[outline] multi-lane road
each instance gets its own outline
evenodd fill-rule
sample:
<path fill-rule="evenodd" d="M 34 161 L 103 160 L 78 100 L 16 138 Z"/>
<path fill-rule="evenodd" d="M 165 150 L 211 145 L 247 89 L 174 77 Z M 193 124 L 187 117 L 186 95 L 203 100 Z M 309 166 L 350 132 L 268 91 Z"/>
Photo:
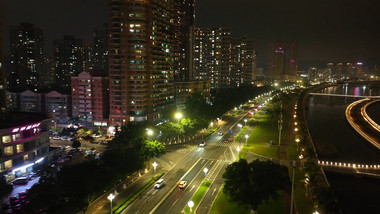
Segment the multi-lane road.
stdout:
<path fill-rule="evenodd" d="M 208 213 L 215 199 L 223 184 L 222 175 L 227 165 L 235 161 L 238 155 L 237 148 L 244 146 L 244 143 L 236 142 L 225 143 L 224 141 L 234 135 L 238 134 L 241 128 L 236 125 L 239 123 L 244 124 L 244 119 L 248 118 L 247 111 L 242 112 L 237 116 L 225 118 L 225 124 L 219 128 L 217 132 L 211 135 L 207 140 L 206 146 L 202 147 L 193 146 L 186 150 L 176 159 L 174 164 L 166 171 L 163 177 L 165 184 L 162 188 L 156 190 L 153 186 L 147 190 L 126 209 L 122 213 L 132 213 L 136 214 L 141 213 L 179 213 L 183 212 L 188 203 L 201 185 L 204 180 L 210 181 L 211 183 L 201 202 L 191 209 L 199 213 Z M 183 180 L 188 182 L 184 189 L 178 188 L 178 183 Z M 207 173 L 203 172 L 205 168 L 209 169 Z M 224 135 L 217 135 L 220 130 Z M 231 128 L 232 134 L 227 133 Z"/>

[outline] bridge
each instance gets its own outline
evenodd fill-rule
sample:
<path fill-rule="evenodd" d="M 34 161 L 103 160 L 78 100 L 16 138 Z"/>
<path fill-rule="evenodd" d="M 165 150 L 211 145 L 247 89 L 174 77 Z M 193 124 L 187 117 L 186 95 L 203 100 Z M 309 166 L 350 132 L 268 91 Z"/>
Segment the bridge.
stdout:
<path fill-rule="evenodd" d="M 342 97 L 346 97 L 361 98 L 368 98 L 379 99 L 380 97 L 380 96 L 366 96 L 350 95 L 338 94 L 334 94 L 318 93 L 310 93 L 310 95 L 326 96 L 331 96 Z"/>
<path fill-rule="evenodd" d="M 379 102 L 380 100 L 369 99 L 369 97 L 348 95 L 336 95 L 340 96 L 364 98 L 366 99 L 361 99 L 350 104 L 346 109 L 345 114 L 346 118 L 349 123 L 355 130 L 359 134 L 371 144 L 378 149 L 380 149 L 380 126 L 368 116 L 366 110 L 368 106 L 376 102 Z M 336 162 L 328 161 L 323 161 L 319 160 L 318 163 L 324 170 L 329 171 L 336 173 L 343 174 L 353 174 L 355 175 L 380 179 L 380 164 L 368 164 Z M 315 93 L 318 95 L 324 95 L 329 96 L 329 94 L 323 94 Z M 380 96 L 373 96 L 370 98 L 380 98 Z"/>

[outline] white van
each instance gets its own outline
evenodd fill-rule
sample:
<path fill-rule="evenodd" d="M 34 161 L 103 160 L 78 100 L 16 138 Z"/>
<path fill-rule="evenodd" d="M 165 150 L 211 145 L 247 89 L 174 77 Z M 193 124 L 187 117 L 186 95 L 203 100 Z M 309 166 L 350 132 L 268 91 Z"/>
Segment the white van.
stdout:
<path fill-rule="evenodd" d="M 27 177 L 20 177 L 18 178 L 17 178 L 13 181 L 12 182 L 13 185 L 24 185 L 28 183 L 28 181 Z"/>
<path fill-rule="evenodd" d="M 157 189 L 158 189 L 162 187 L 164 183 L 164 179 L 159 179 L 156 183 L 154 187 Z"/>

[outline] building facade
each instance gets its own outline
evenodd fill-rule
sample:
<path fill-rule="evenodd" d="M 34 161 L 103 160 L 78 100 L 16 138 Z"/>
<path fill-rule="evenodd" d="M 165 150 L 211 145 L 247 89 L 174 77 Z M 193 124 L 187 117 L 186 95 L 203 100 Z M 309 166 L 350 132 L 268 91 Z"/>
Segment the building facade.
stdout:
<path fill-rule="evenodd" d="M 43 37 L 42 30 L 34 27 L 33 24 L 27 23 L 22 23 L 18 26 L 10 27 L 10 64 L 9 87 L 12 90 L 16 90 L 18 89 L 23 90 L 28 89 L 33 91 L 37 91 L 43 82 L 44 71 L 43 70 Z"/>
<path fill-rule="evenodd" d="M 109 119 L 111 125 L 122 126 L 129 122 L 152 121 L 161 117 L 161 112 L 166 109 L 174 105 L 174 89 L 173 85 L 174 77 L 174 19 L 175 15 L 174 6 L 174 0 L 140 1 L 142 0 L 110 0 L 109 35 L 109 74 L 110 114 Z"/>
<path fill-rule="evenodd" d="M 3 44 L 2 35 L 3 31 L 2 22 L 2 14 L 0 14 L 1 19 L 0 20 L 0 122 L 2 118 L 2 117 L 6 112 L 7 111 L 6 92 L 7 85 L 6 84 L 6 75 L 4 67 L 5 67 L 3 52 L 4 49 Z M 2 11 L 1 8 L 2 10 L 1 4 L 3 3 L 0 3 L 0 11 Z"/>
<path fill-rule="evenodd" d="M 44 95 L 44 103 L 45 107 L 44 108 L 46 113 L 51 117 L 55 124 L 67 124 L 68 122 L 68 118 L 72 115 L 71 108 L 71 96 L 68 94 L 63 94 L 59 92 L 55 91 L 51 91 L 45 94 Z"/>
<path fill-rule="evenodd" d="M 72 114 L 74 117 L 78 117 L 82 119 L 83 125 L 87 127 L 91 127 L 108 126 L 109 106 L 108 86 L 109 82 L 108 77 L 92 76 L 86 72 L 82 72 L 77 76 L 71 77 L 72 91 Z"/>
<path fill-rule="evenodd" d="M 184 82 L 186 81 L 183 81 L 179 82 L 175 82 L 175 92 L 176 92 L 175 96 L 176 104 L 176 108 L 177 110 L 181 110 L 185 109 L 185 104 L 187 100 L 187 98 L 191 97 L 194 93 L 200 93 L 204 96 L 206 100 L 210 100 L 210 82 L 208 81 L 190 81 Z"/>
<path fill-rule="evenodd" d="M 232 79 L 231 76 L 232 71 L 231 40 L 231 28 L 217 28 L 213 29 L 205 28 L 196 28 L 195 31 L 194 66 L 195 71 L 195 79 L 200 80 L 209 80 L 211 84 L 211 88 L 217 89 L 220 88 L 227 88 L 231 86 Z"/>
<path fill-rule="evenodd" d="M 33 165 L 41 161 L 49 151 L 49 138 L 50 118 L 43 114 L 31 113 L 11 113 L 9 122 L 0 121 L 0 174 L 5 176 L 7 181 L 9 181 L 28 172 L 32 171 Z"/>
<path fill-rule="evenodd" d="M 297 45 L 293 43 L 271 43 L 269 46 L 268 70 L 268 77 L 273 80 L 293 80 L 297 79 L 298 60 Z"/>
<path fill-rule="evenodd" d="M 81 39 L 77 39 L 72 36 L 64 36 L 64 39 L 54 41 L 54 63 L 55 81 L 59 89 L 66 90 L 70 90 L 71 82 L 71 76 L 77 75 L 85 69 L 85 49 L 83 41 Z"/>
<path fill-rule="evenodd" d="M 194 58 L 193 52 L 194 44 L 195 13 L 195 0 L 174 0 L 174 9 L 175 13 L 174 20 L 174 28 L 175 38 L 173 38 L 177 41 L 173 44 L 174 54 L 174 61 L 175 81 L 192 81 L 194 78 L 193 58 Z"/>

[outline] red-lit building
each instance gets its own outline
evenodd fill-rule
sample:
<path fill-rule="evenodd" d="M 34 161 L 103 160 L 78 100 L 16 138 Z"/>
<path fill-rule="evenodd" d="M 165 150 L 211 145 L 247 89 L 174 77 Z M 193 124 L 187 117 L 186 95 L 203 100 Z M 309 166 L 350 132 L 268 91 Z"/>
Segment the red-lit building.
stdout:
<path fill-rule="evenodd" d="M 72 103 L 72 113 L 73 117 L 79 116 L 82 120 L 84 125 L 88 127 L 93 127 L 108 126 L 109 105 L 108 84 L 108 77 L 97 76 L 93 76 L 86 72 L 82 72 L 77 76 L 71 77 Z"/>

